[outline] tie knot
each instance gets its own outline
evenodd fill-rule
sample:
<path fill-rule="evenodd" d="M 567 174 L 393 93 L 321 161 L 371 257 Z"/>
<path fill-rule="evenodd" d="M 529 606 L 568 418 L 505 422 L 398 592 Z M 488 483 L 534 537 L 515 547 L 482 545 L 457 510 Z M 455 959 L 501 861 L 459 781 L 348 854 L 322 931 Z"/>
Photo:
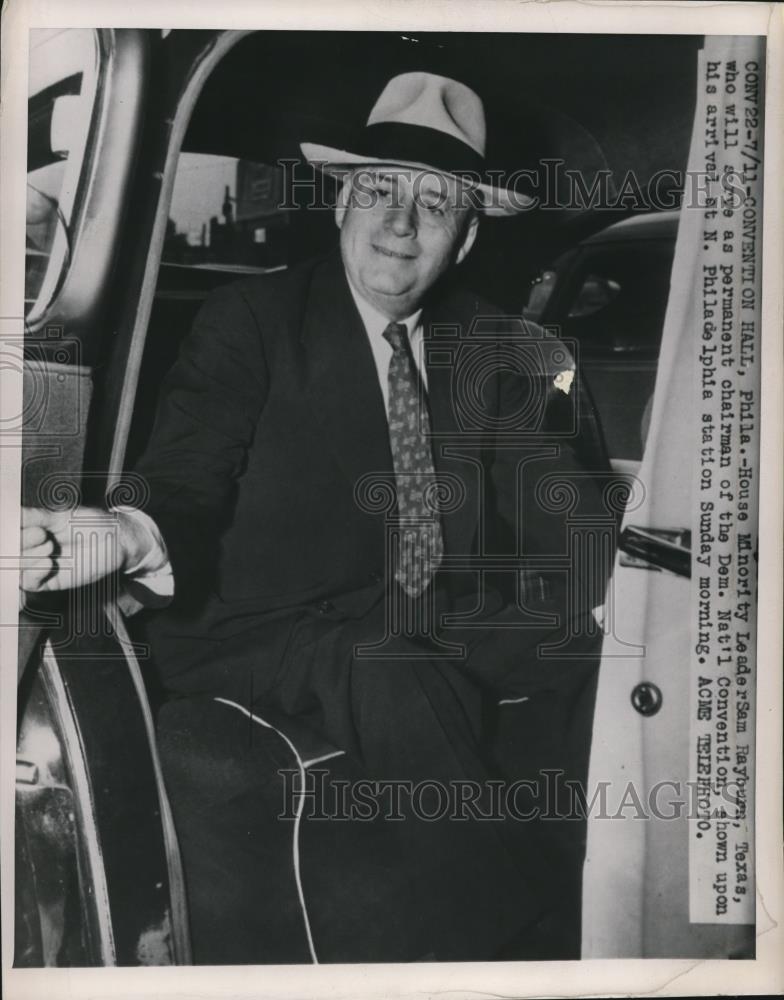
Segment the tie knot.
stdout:
<path fill-rule="evenodd" d="M 383 332 L 384 337 L 392 347 L 395 352 L 405 348 L 407 331 L 405 324 L 394 322 L 390 322 Z"/>

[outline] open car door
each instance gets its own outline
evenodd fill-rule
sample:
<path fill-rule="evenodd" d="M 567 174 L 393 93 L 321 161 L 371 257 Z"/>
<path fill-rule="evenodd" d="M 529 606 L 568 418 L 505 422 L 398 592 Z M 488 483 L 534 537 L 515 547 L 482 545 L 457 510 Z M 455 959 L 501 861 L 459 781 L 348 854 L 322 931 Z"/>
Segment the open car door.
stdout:
<path fill-rule="evenodd" d="M 682 209 L 648 439 L 638 476 L 632 484 L 609 594 L 588 791 L 589 827 L 583 906 L 583 951 L 584 957 L 753 958 L 755 925 L 753 803 L 756 496 L 759 406 L 759 270 L 742 271 L 749 240 L 761 240 L 761 172 L 753 166 L 760 153 L 764 39 L 710 37 L 699 57 L 697 106 L 689 161 L 691 178 L 714 163 L 714 187 L 696 204 L 686 192 Z M 711 126 L 720 134 L 737 112 L 745 123 L 749 153 L 711 138 Z M 743 69 L 748 85 L 736 101 L 734 72 Z M 728 170 L 739 183 L 734 195 L 718 182 Z M 736 297 L 719 289 L 724 274 Z"/>
<path fill-rule="evenodd" d="M 16 785 L 15 946 L 16 967 L 133 965 L 186 963 L 190 959 L 182 876 L 173 827 L 158 765 L 150 708 L 139 659 L 143 652 L 130 643 L 111 586 L 34 596 L 20 613 Z M 24 370 L 24 409 L 21 428 L 23 505 L 67 510 L 80 504 L 102 504 L 110 483 L 107 445 L 121 432 L 102 373 L 117 343 L 118 315 L 127 276 L 117 271 L 119 249 L 129 238 L 129 207 L 151 68 L 150 32 L 87 30 L 32 30 L 30 48 Z M 133 236 L 144 242 L 144 220 L 136 220 Z M 115 502 L 133 501 L 120 490 Z"/>

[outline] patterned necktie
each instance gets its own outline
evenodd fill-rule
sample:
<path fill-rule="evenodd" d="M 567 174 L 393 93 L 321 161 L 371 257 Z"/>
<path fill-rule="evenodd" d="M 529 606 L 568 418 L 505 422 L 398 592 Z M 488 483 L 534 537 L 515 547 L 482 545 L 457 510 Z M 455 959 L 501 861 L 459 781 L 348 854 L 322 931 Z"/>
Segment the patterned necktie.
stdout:
<path fill-rule="evenodd" d="M 388 375 L 389 397 L 389 430 L 396 482 L 399 525 L 398 565 L 394 576 L 409 595 L 416 596 L 427 587 L 443 556 L 443 541 L 440 521 L 435 504 L 435 477 L 430 440 L 430 422 L 424 399 L 420 399 L 421 386 L 409 345 L 405 325 L 392 322 L 385 328 L 383 335 L 393 348 Z"/>

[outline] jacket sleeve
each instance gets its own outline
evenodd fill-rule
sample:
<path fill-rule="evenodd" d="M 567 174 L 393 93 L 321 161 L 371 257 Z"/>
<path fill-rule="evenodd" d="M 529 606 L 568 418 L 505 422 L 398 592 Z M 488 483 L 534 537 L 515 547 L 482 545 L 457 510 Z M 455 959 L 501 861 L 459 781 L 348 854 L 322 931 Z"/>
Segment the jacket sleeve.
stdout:
<path fill-rule="evenodd" d="M 154 520 L 161 533 L 172 565 L 176 603 L 203 593 L 214 578 L 220 537 L 232 516 L 237 481 L 245 466 L 246 458 L 269 388 L 269 375 L 258 325 L 241 282 L 217 290 L 207 298 L 182 346 L 178 360 L 163 381 L 153 431 L 136 469 L 146 482 L 148 497 L 143 509 Z"/>

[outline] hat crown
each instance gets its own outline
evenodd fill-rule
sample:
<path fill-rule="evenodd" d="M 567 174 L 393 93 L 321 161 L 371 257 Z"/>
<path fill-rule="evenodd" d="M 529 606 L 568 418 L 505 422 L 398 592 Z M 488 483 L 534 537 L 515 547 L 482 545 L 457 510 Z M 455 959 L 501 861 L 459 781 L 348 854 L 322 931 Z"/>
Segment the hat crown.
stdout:
<path fill-rule="evenodd" d="M 488 215 L 511 215 L 534 203 L 530 195 L 513 192 L 497 182 L 484 180 L 486 131 L 484 107 L 478 95 L 462 82 L 427 72 L 408 72 L 393 77 L 387 84 L 372 108 L 364 131 L 356 136 L 356 147 L 352 150 L 309 142 L 299 144 L 306 158 L 320 170 L 340 178 L 359 166 L 388 165 L 420 170 L 432 170 L 461 179 L 475 188 L 482 201 L 481 210 Z"/>
<path fill-rule="evenodd" d="M 425 72 L 409 72 L 393 77 L 387 84 L 370 113 L 367 124 L 395 123 L 422 126 L 442 132 L 464 143 L 483 158 L 485 152 L 486 130 L 483 104 L 477 94 L 464 84 L 452 79 Z"/>

